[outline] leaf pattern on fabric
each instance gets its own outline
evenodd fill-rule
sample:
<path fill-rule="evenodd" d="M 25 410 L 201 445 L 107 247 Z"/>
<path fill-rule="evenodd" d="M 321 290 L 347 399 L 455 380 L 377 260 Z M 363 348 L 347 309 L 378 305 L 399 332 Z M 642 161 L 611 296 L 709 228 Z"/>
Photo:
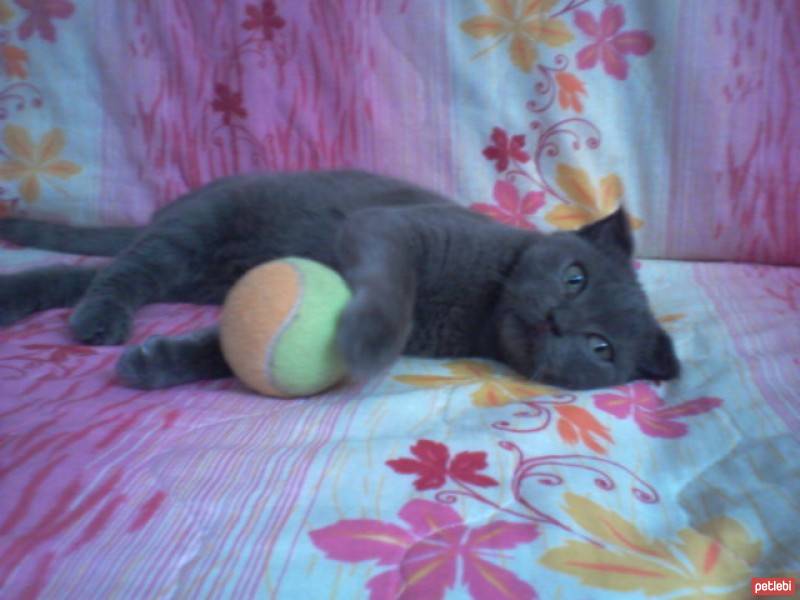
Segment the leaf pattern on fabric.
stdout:
<path fill-rule="evenodd" d="M 597 188 L 593 184 L 589 175 L 584 169 L 561 163 L 556 167 L 556 181 L 559 186 L 573 202 L 572 204 L 560 204 L 549 211 L 545 218 L 549 223 L 562 230 L 574 230 L 612 214 L 619 207 L 621 199 L 624 194 L 623 184 L 617 174 L 611 174 L 601 179 Z M 629 215 L 631 229 L 637 229 L 644 225 L 642 221 Z"/>
<path fill-rule="evenodd" d="M 458 482 L 468 483 L 482 487 L 489 487 L 499 485 L 496 480 L 478 472 L 488 468 L 486 452 L 474 452 L 466 451 L 457 453 L 451 460 L 449 448 L 441 443 L 429 440 L 421 439 L 409 449 L 415 458 L 404 458 L 388 460 L 386 464 L 396 472 L 400 474 L 415 474 L 419 476 L 414 482 L 415 488 L 420 491 L 431 489 L 437 489 L 444 485 L 448 477 Z"/>
<path fill-rule="evenodd" d="M 560 393 L 558 389 L 530 382 L 514 375 L 505 374 L 497 371 L 488 363 L 470 360 L 461 360 L 448 363 L 445 367 L 451 375 L 404 375 L 394 376 L 395 380 L 405 384 L 421 388 L 440 388 L 462 386 L 480 386 L 471 395 L 473 404 L 480 407 L 500 406 L 533 397 L 553 395 Z"/>
<path fill-rule="evenodd" d="M 551 47 L 560 47 L 570 42 L 575 38 L 564 20 L 549 17 L 548 12 L 557 4 L 558 0 L 524 0 L 520 3 L 513 0 L 484 0 L 491 11 L 491 15 L 480 15 L 464 21 L 461 25 L 461 30 L 476 39 L 497 38 L 495 44 L 477 53 L 476 58 L 492 50 L 510 37 L 509 52 L 513 64 L 523 72 L 531 72 L 538 59 L 537 44 L 541 43 Z"/>
<path fill-rule="evenodd" d="M 749 562 L 754 562 L 760 554 L 760 546 L 751 540 L 743 526 L 731 518 L 710 522 L 697 530 L 686 528 L 677 532 L 675 541 L 653 540 L 641 532 L 632 522 L 588 499 L 567 492 L 564 496 L 566 502 L 565 510 L 584 530 L 603 542 L 603 546 L 582 541 L 569 540 L 561 546 L 548 551 L 540 558 L 540 562 L 550 568 L 580 579 L 584 585 L 615 591 L 640 591 L 650 596 L 672 594 L 682 591 L 691 592 L 685 598 L 735 597 L 752 576 Z"/>
<path fill-rule="evenodd" d="M 352 563 L 373 560 L 379 565 L 392 567 L 366 581 L 371 600 L 394 598 L 440 598 L 455 587 L 457 573 L 461 571 L 461 583 L 467 587 L 473 598 L 481 600 L 512 599 L 534 599 L 539 597 L 533 587 L 505 568 L 495 564 L 497 550 L 508 550 L 533 541 L 540 535 L 535 524 L 497 520 L 471 529 L 452 507 L 436 502 L 416 499 L 406 503 L 397 514 L 410 529 L 373 519 L 348 519 L 310 532 L 311 541 L 330 559 Z"/>

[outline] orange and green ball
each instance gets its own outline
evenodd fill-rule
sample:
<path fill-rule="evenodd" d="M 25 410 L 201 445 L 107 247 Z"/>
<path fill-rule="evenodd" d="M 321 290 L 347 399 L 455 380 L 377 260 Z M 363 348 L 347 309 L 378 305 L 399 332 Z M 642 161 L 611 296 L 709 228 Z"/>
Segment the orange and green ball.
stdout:
<path fill-rule="evenodd" d="M 307 259 L 291 257 L 266 263 L 248 271 L 231 289 L 223 306 L 220 322 L 220 338 L 223 355 L 236 376 L 250 388 L 265 395 L 288 398 L 313 395 L 334 385 L 346 375 L 345 364 L 336 348 L 335 339 L 338 320 L 351 295 L 348 286 L 337 272 L 320 263 Z"/>

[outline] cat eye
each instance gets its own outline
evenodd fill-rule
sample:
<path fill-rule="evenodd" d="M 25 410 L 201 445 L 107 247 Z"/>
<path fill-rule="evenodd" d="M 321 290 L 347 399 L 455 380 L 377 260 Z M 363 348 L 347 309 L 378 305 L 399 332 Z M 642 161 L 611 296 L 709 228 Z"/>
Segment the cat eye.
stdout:
<path fill-rule="evenodd" d="M 582 266 L 577 263 L 573 263 L 564 271 L 563 282 L 566 290 L 569 295 L 574 296 L 580 293 L 586 285 L 588 278 L 585 271 Z"/>
<path fill-rule="evenodd" d="M 610 343 L 606 339 L 601 336 L 593 334 L 587 335 L 587 340 L 592 351 L 601 359 L 608 362 L 612 361 L 614 356 L 613 349 Z"/>

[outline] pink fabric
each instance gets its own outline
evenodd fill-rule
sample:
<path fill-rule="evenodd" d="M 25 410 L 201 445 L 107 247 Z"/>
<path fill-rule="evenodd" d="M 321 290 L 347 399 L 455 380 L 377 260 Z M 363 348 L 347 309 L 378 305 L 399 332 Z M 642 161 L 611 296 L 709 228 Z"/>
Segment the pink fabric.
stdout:
<path fill-rule="evenodd" d="M 667 253 L 670 257 L 753 261 L 780 264 L 800 264 L 800 43 L 800 3 L 775 0 L 681 2 L 677 34 L 676 57 L 677 86 L 673 107 L 674 134 L 670 150 L 673 158 L 668 226 L 669 230 Z"/>
<path fill-rule="evenodd" d="M 318 458 L 324 466 L 329 451 L 335 447 L 334 431 L 343 436 L 357 404 L 346 400 L 359 392 L 356 387 L 322 401 L 288 402 L 256 397 L 232 380 L 153 392 L 124 389 L 114 378 L 113 365 L 121 349 L 76 347 L 65 334 L 67 311 L 55 310 L 0 333 L 0 444 L 4 448 L 0 471 L 0 582 L 14 581 L 12 597 L 37 597 L 24 589 L 42 589 L 52 580 L 55 568 L 63 573 L 83 561 L 87 547 L 119 542 L 129 546 L 145 539 L 169 541 L 147 551 L 154 564 L 170 564 L 175 557 L 194 554 L 206 535 L 203 529 L 218 530 L 226 525 L 202 507 L 213 508 L 220 493 L 227 497 L 228 510 L 245 511 L 249 501 L 248 469 L 258 469 L 259 480 L 271 493 L 259 500 L 260 510 L 269 515 L 258 544 L 265 548 L 260 560 L 268 562 L 304 487 L 315 485 L 320 472 L 309 470 Z M 175 333 L 213 322 L 216 309 L 181 306 L 153 306 L 142 312 L 133 338 L 140 341 L 150 335 Z M 167 587 L 180 584 L 181 571 L 169 568 L 160 573 L 138 571 L 131 579 L 114 571 L 102 573 L 100 581 L 87 572 L 79 578 L 83 590 L 93 578 L 95 593 L 108 596 L 112 580 L 128 595 L 152 596 Z M 191 569 L 204 570 L 203 566 L 227 559 L 222 545 Z M 255 571 L 239 583 L 249 598 L 258 579 Z M 135 559 L 119 546 L 114 564 Z M 226 492 L 214 488 L 224 482 L 213 474 L 227 472 Z M 292 554 L 274 557 L 276 567 L 286 564 Z M 186 487 L 184 468 L 192 471 L 194 483 Z M 210 461 L 214 468 L 199 468 L 195 461 Z M 248 448 L 244 456 L 225 448 Z M 195 436 L 202 431 L 205 443 Z"/>
<path fill-rule="evenodd" d="M 738 356 L 730 358 L 741 362 L 754 377 L 764 398 L 792 431 L 800 432 L 800 391 L 797 386 L 800 374 L 800 271 L 796 268 L 773 268 L 756 265 L 729 266 L 723 269 L 707 264 L 694 267 L 695 278 L 712 300 L 718 313 L 725 322 L 735 344 Z"/>
<path fill-rule="evenodd" d="M 435 44 L 418 45 L 406 3 L 391 5 L 362 0 L 332 3 L 326 0 L 280 4 L 281 28 L 269 28 L 270 39 L 250 22 L 250 6 L 258 21 L 261 3 L 179 0 L 165 2 L 97 3 L 97 22 L 110 24 L 98 29 L 98 46 L 107 60 L 104 64 L 103 86 L 105 115 L 103 196 L 110 200 L 104 204 L 103 217 L 110 221 L 146 220 L 154 209 L 188 190 L 220 176 L 257 170 L 280 171 L 353 166 L 406 177 L 448 193 L 452 188 L 453 167 L 449 162 L 448 81 L 435 76 L 447 70 L 445 49 Z M 435 82 L 437 94 L 431 104 L 417 100 Z M 431 19 L 442 18 L 445 7 L 425 9 Z M 121 147 L 126 148 L 126 161 L 118 160 Z"/>

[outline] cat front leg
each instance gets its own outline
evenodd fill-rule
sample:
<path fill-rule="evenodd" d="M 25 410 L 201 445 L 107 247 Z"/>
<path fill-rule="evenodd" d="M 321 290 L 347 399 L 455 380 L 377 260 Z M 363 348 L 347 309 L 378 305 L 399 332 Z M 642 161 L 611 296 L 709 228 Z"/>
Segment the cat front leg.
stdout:
<path fill-rule="evenodd" d="M 357 381 L 365 380 L 387 367 L 402 353 L 411 332 L 416 289 L 416 273 L 413 249 L 404 218 L 390 209 L 365 209 L 349 217 L 339 231 L 336 249 L 339 269 L 351 288 L 353 296 L 341 316 L 337 333 L 337 342 L 353 379 Z"/>
<path fill-rule="evenodd" d="M 143 305 L 168 298 L 171 290 L 197 278 L 202 271 L 202 260 L 197 254 L 197 248 L 203 248 L 203 244 L 188 240 L 175 240 L 155 234 L 142 238 L 121 253 L 94 278 L 69 319 L 69 327 L 77 341 L 92 345 L 119 345 L 129 337 L 135 311 Z"/>
<path fill-rule="evenodd" d="M 97 273 L 97 269 L 88 267 L 53 266 L 0 275 L 0 327 L 8 326 L 36 312 L 56 308 L 72 306 L 79 300 Z"/>

